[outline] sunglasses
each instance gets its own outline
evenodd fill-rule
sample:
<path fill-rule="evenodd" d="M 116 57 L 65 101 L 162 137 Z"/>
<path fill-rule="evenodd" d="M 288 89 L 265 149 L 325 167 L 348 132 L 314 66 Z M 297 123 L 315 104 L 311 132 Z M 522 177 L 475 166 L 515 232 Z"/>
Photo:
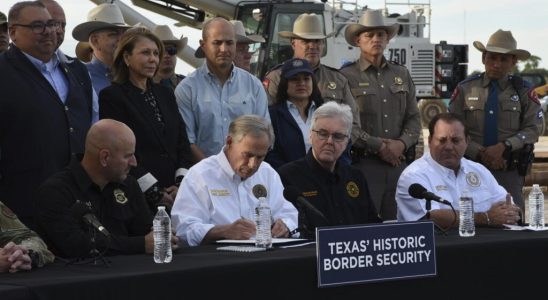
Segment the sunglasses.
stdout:
<path fill-rule="evenodd" d="M 177 53 L 177 48 L 175 47 L 166 47 L 165 49 L 167 54 L 171 56 L 176 55 Z"/>

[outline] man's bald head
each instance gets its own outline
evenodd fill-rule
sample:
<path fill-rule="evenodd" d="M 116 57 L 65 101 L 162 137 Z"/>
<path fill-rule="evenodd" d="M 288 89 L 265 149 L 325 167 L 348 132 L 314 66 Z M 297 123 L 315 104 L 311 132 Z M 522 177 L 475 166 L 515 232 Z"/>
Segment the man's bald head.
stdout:
<path fill-rule="evenodd" d="M 90 129 L 86 137 L 86 145 L 85 143 L 86 152 L 91 151 L 98 151 L 102 149 L 116 150 L 121 148 L 122 145 L 132 141 L 135 142 L 135 136 L 131 129 L 123 123 L 112 119 L 102 119 L 95 123 Z"/>
<path fill-rule="evenodd" d="M 50 14 L 53 20 L 57 21 L 61 23 L 61 28 L 57 32 L 57 48 L 63 43 L 65 34 L 66 18 L 65 14 L 63 9 L 57 1 L 53 0 L 37 0 L 44 5 Z"/>
<path fill-rule="evenodd" d="M 233 26 L 230 22 L 225 19 L 221 17 L 215 17 L 205 22 L 203 27 L 202 30 L 202 40 L 206 40 L 212 28 L 215 28 L 219 26 L 223 27 L 230 28 L 235 38 L 235 34 L 234 31 Z"/>

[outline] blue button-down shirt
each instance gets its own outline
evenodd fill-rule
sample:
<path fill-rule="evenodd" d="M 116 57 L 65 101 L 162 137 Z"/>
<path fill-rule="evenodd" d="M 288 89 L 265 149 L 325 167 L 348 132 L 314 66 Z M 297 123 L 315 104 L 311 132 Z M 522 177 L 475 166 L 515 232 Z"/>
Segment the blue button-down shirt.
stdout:
<path fill-rule="evenodd" d="M 46 63 L 28 54 L 23 52 L 28 59 L 32 62 L 41 73 L 44 77 L 51 85 L 58 95 L 61 101 L 65 103 L 67 98 L 68 92 L 68 81 L 60 68 L 60 63 L 59 59 L 57 55 L 53 55 L 51 59 Z"/>
<path fill-rule="evenodd" d="M 110 71 L 106 65 L 94 56 L 93 56 L 92 60 L 88 63 L 86 65 L 91 77 L 91 81 L 96 94 L 99 95 L 101 90 L 111 85 L 110 76 L 109 78 Z"/>
<path fill-rule="evenodd" d="M 180 112 L 185 122 L 189 142 L 198 146 L 207 157 L 220 152 L 227 136 L 230 123 L 236 118 L 245 114 L 254 114 L 269 120 L 267 95 L 261 83 L 256 77 L 246 71 L 234 66 L 229 78 L 222 86 L 218 78 L 208 70 L 207 63 L 197 69 L 182 81 L 175 90 L 175 94 Z"/>

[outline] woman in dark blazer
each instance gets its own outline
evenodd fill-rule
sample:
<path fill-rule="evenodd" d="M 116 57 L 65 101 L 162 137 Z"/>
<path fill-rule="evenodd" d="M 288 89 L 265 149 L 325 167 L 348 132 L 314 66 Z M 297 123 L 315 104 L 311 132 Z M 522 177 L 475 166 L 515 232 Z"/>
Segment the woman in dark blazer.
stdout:
<path fill-rule="evenodd" d="M 115 53 L 115 58 L 113 66 L 113 82 L 111 86 L 102 90 L 99 96 L 100 118 L 109 118 L 123 122 L 132 129 L 136 137 L 136 145 L 135 154 L 139 165 L 131 170 L 131 174 L 135 176 L 150 205 L 154 210 L 157 205 L 166 205 L 170 208 L 176 195 L 179 183 L 186 171 L 191 165 L 191 153 L 184 122 L 179 113 L 173 92 L 164 86 L 153 83 L 152 79 L 158 69 L 159 63 L 164 51 L 163 43 L 151 32 L 147 28 L 138 27 L 126 31 L 121 38 Z"/>
<path fill-rule="evenodd" d="M 295 58 L 286 61 L 283 65 L 276 99 L 276 103 L 269 107 L 270 118 L 275 134 L 275 142 L 273 148 L 268 154 L 265 160 L 276 169 L 286 163 L 296 160 L 305 156 L 310 147 L 308 139 L 312 114 L 314 110 L 323 104 L 323 101 L 311 68 L 307 60 Z"/>

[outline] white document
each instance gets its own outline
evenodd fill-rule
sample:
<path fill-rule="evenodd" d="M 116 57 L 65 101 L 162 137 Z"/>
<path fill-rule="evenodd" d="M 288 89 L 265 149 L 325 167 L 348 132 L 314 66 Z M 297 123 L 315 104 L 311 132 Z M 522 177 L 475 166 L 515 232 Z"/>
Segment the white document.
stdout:
<path fill-rule="evenodd" d="M 517 231 L 546 231 L 548 230 L 548 226 L 547 226 L 543 229 L 538 229 L 527 226 L 511 225 L 507 224 L 503 224 L 506 230 Z"/>
<path fill-rule="evenodd" d="M 224 239 L 226 240 L 220 240 L 216 241 L 216 243 L 225 244 L 250 244 L 254 245 L 255 243 L 255 239 L 243 240 Z M 272 244 L 280 244 L 298 242 L 302 241 L 306 241 L 306 239 L 292 238 L 273 238 L 272 240 Z"/>

